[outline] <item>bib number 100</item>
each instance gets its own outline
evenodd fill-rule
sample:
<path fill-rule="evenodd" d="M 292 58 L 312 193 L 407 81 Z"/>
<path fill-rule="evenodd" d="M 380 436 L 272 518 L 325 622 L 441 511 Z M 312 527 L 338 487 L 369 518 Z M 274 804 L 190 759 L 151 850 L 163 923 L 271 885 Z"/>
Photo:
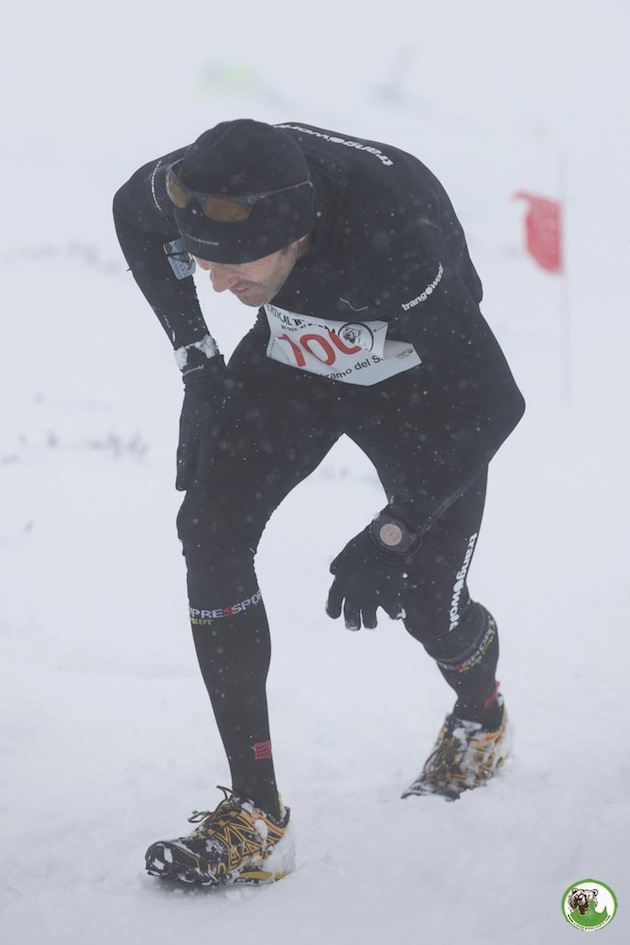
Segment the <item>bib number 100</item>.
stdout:
<path fill-rule="evenodd" d="M 363 350 L 360 346 L 347 346 L 335 332 L 328 330 L 327 337 L 316 333 L 306 333 L 297 339 L 291 338 L 285 333 L 275 337 L 279 341 L 284 341 L 289 345 L 297 367 L 304 367 L 306 363 L 305 352 L 328 366 L 333 365 L 337 359 L 338 353 L 349 355 L 355 354 Z"/>

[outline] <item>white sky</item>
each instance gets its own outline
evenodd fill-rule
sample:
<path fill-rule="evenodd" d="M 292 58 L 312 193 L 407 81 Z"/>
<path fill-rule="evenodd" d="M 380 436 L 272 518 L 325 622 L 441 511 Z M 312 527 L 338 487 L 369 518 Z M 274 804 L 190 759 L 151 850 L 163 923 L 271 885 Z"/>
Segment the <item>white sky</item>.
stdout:
<path fill-rule="evenodd" d="M 441 110 L 470 114 L 482 108 L 489 120 L 513 120 L 584 128 L 584 133 L 618 131 L 621 115 L 620 102 L 628 83 L 627 37 L 630 33 L 630 7 L 622 0 L 531 0 L 519 6 L 498 0 L 444 0 L 440 4 L 403 0 L 363 8 L 347 0 L 320 0 L 316 6 L 278 0 L 219 5 L 203 0 L 177 4 L 163 0 L 87 5 L 77 0 L 64 0 L 48 5 L 40 1 L 9 12 L 11 29 L 5 30 L 2 56 L 3 88 L 13 93 L 5 102 L 10 118 L 41 129 L 71 115 L 80 127 L 86 119 L 83 109 L 92 108 L 114 128 L 117 116 L 138 110 L 171 89 L 190 95 L 190 76 L 220 61 L 257 69 L 295 101 L 320 89 L 323 98 L 334 90 L 345 95 L 378 86 L 389 78 L 400 55 L 406 62 L 404 80 L 407 92 Z"/>

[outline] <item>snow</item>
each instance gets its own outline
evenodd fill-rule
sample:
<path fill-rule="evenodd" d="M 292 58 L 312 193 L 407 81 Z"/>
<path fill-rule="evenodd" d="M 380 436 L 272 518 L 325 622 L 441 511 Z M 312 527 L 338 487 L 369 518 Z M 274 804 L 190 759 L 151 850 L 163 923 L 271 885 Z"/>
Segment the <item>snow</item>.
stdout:
<path fill-rule="evenodd" d="M 178 368 L 182 373 L 187 365 L 189 349 L 193 348 L 198 350 L 207 358 L 211 358 L 218 354 L 218 348 L 215 341 L 210 335 L 206 335 L 201 341 L 190 344 L 181 348 L 175 349 L 175 360 Z"/>
<path fill-rule="evenodd" d="M 613 0 L 447 3 L 429 8 L 396 0 L 357 19 L 356 7 L 323 0 L 308 13 L 291 3 L 243 4 L 237 17 L 204 4 L 112 3 L 94 9 L 62 0 L 50 7 L 11 9 L 12 41 L 3 53 L 4 129 L 0 255 L 4 301 L 0 449 L 3 503 L 0 518 L 0 939 L 12 945 L 167 943 L 210 936 L 216 941 L 385 945 L 415 941 L 493 945 L 571 942 L 577 933 L 561 918 L 560 899 L 568 886 L 590 876 L 609 884 L 619 897 L 620 912 L 604 934 L 609 945 L 628 940 L 630 753 L 627 746 L 628 580 L 627 420 L 630 323 L 626 284 L 630 190 L 627 177 L 628 127 L 621 119 L 620 94 L 627 85 L 628 9 Z M 116 187 L 141 163 L 189 141 L 216 121 L 245 115 L 273 121 L 302 121 L 411 148 L 442 178 L 463 218 L 486 289 L 485 313 L 499 337 L 528 401 L 527 416 L 492 464 L 487 510 L 469 577 L 473 594 L 493 610 L 501 631 L 500 679 L 514 727 L 514 756 L 494 783 L 451 804 L 429 797 L 400 800 L 400 793 L 417 774 L 453 701 L 438 672 L 401 626 L 383 617 L 377 630 L 351 634 L 323 614 L 331 559 L 384 503 L 371 467 L 351 443 L 341 443 L 274 516 L 261 542 L 258 570 L 272 627 L 274 649 L 269 690 L 275 757 L 284 801 L 292 808 L 298 869 L 284 881 L 264 889 L 172 892 L 143 872 L 143 851 L 155 838 L 182 835 L 190 811 L 215 806 L 229 774 L 196 663 L 187 618 L 183 562 L 175 535 L 175 450 L 181 384 L 169 344 L 125 268 L 113 234 L 109 207 Z M 567 279 L 548 276 L 523 253 L 521 189 L 565 198 Z M 215 297 L 202 273 L 199 284 L 211 331 L 228 354 L 254 315 L 235 300 Z"/>

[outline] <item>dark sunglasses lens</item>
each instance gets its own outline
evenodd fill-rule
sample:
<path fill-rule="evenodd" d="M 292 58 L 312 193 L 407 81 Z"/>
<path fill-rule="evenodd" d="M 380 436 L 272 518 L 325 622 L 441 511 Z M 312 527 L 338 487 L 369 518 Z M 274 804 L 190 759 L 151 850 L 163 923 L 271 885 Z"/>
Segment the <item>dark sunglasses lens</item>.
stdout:
<path fill-rule="evenodd" d="M 166 176 L 166 187 L 169 198 L 176 207 L 182 209 L 187 206 L 189 199 L 187 192 L 179 182 L 173 173 L 169 170 Z"/>
<path fill-rule="evenodd" d="M 206 196 L 202 202 L 202 208 L 205 215 L 210 219 L 220 222 L 239 222 L 248 219 L 251 214 L 253 208 L 244 203 L 232 199 L 228 197 L 224 198 L 216 196 Z"/>

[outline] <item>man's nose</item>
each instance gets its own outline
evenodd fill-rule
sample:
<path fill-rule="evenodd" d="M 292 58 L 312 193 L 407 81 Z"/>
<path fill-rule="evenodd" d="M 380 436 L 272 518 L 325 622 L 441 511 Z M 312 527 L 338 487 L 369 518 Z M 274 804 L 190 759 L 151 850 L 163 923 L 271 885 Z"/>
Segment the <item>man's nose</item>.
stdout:
<path fill-rule="evenodd" d="M 229 266 L 217 263 L 212 265 L 209 270 L 210 279 L 213 289 L 217 292 L 221 292 L 232 287 L 237 284 L 239 277 Z"/>

